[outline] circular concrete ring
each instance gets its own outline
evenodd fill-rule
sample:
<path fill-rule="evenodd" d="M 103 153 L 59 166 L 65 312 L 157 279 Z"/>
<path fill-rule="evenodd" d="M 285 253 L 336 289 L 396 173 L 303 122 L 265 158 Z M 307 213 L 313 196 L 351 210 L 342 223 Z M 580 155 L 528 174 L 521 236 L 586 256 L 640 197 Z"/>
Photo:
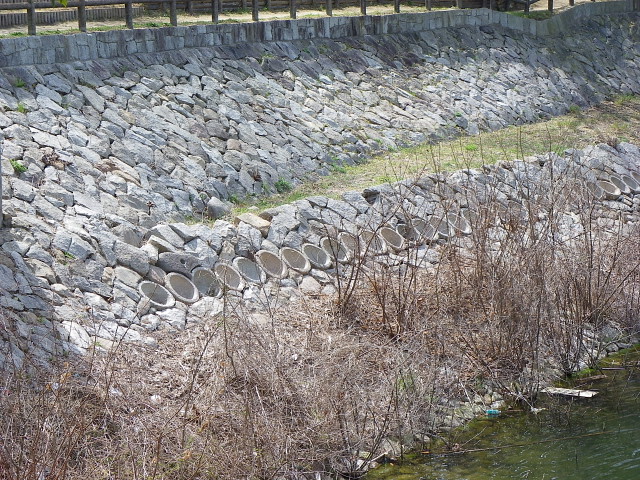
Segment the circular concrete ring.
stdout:
<path fill-rule="evenodd" d="M 446 218 L 440 216 L 432 215 L 428 222 L 432 227 L 439 237 L 445 239 L 449 238 L 450 234 L 450 230 L 449 223 Z"/>
<path fill-rule="evenodd" d="M 640 186 L 640 172 L 634 171 L 630 171 L 630 175 Z"/>
<path fill-rule="evenodd" d="M 375 255 L 383 254 L 387 252 L 387 246 L 383 239 L 375 231 L 365 230 L 360 233 L 361 248 L 363 252 Z"/>
<path fill-rule="evenodd" d="M 596 200 L 601 200 L 605 198 L 605 193 L 601 186 L 599 186 L 599 184 L 590 181 L 586 183 L 587 189 Z"/>
<path fill-rule="evenodd" d="M 460 212 L 460 215 L 466 220 L 469 225 L 471 225 L 477 222 L 478 220 L 478 215 L 476 211 L 470 208 L 462 208 Z"/>
<path fill-rule="evenodd" d="M 385 226 L 379 230 L 379 234 L 389 247 L 390 247 L 395 251 L 401 251 L 404 247 L 404 238 L 393 229 Z"/>
<path fill-rule="evenodd" d="M 199 291 L 195 284 L 187 277 L 179 273 L 171 272 L 166 275 L 165 282 L 166 287 L 174 296 L 180 302 L 187 304 L 195 303 L 200 297 Z"/>
<path fill-rule="evenodd" d="M 438 239 L 439 235 L 433 226 L 429 223 L 420 218 L 412 219 L 413 228 L 417 236 L 420 241 L 425 243 L 429 243 Z"/>
<path fill-rule="evenodd" d="M 348 253 L 351 257 L 360 255 L 360 246 L 358 240 L 354 236 L 349 233 L 345 232 L 338 233 L 338 242 Z"/>
<path fill-rule="evenodd" d="M 628 175 L 622 175 L 620 178 L 627 186 L 632 193 L 639 193 L 640 191 L 640 183 L 635 180 L 632 176 Z"/>
<path fill-rule="evenodd" d="M 411 242 L 419 240 L 419 235 L 413 225 L 401 223 L 396 226 L 396 232 L 402 237 L 406 240 Z"/>
<path fill-rule="evenodd" d="M 348 251 L 335 239 L 327 237 L 323 237 L 320 242 L 320 246 L 327 254 L 332 260 L 336 259 L 335 260 L 340 263 L 346 263 L 350 260 L 350 256 Z"/>
<path fill-rule="evenodd" d="M 616 175 L 612 175 L 609 177 L 609 181 L 613 184 L 620 190 L 621 194 L 627 195 L 631 195 L 631 190 L 627 184 L 620 177 Z"/>
<path fill-rule="evenodd" d="M 281 257 L 284 262 L 289 268 L 294 270 L 300 273 L 307 273 L 311 270 L 311 265 L 310 261 L 305 254 L 295 249 L 288 247 L 283 247 L 280 251 Z"/>
<path fill-rule="evenodd" d="M 268 276 L 280 279 L 285 278 L 288 272 L 287 266 L 285 264 L 278 255 L 266 250 L 261 250 L 256 253 L 256 257 L 259 264 Z"/>
<path fill-rule="evenodd" d="M 447 220 L 450 226 L 453 230 L 455 232 L 463 235 L 467 235 L 471 234 L 471 228 L 469 224 L 461 215 L 455 214 L 447 214 Z"/>
<path fill-rule="evenodd" d="M 227 264 L 219 263 L 214 268 L 215 274 L 223 288 L 223 292 L 225 289 L 237 291 L 242 291 L 245 287 L 245 283 L 240 273 L 232 266 Z"/>
<path fill-rule="evenodd" d="M 215 274 L 211 269 L 203 267 L 197 267 L 192 270 L 192 281 L 202 296 L 218 297 L 221 293 L 221 289 Z"/>
<path fill-rule="evenodd" d="M 618 187 L 612 183 L 608 181 L 604 180 L 598 180 L 597 184 L 604 192 L 605 198 L 611 200 L 618 199 L 622 193 Z"/>
<path fill-rule="evenodd" d="M 251 283 L 259 284 L 264 283 L 263 273 L 259 266 L 253 261 L 247 258 L 243 257 L 236 257 L 233 262 L 233 265 L 236 269 L 241 275 L 244 279 Z"/>
<path fill-rule="evenodd" d="M 327 269 L 331 267 L 333 263 L 331 258 L 324 249 L 312 244 L 305 244 L 301 247 L 303 252 L 307 257 L 312 266 L 323 270 Z"/>
<path fill-rule="evenodd" d="M 172 308 L 175 304 L 175 298 L 169 290 L 162 286 L 154 282 L 146 281 L 142 281 L 137 289 L 141 295 L 149 304 L 149 306 L 158 309 Z"/>

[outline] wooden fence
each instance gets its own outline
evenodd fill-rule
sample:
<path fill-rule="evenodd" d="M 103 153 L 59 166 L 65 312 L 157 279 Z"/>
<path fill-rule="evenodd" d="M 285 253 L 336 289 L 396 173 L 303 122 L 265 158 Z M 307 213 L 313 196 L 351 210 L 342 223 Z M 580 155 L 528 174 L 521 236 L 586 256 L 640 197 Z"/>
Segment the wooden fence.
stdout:
<path fill-rule="evenodd" d="M 167 12 L 171 26 L 178 26 L 178 10 L 193 13 L 206 11 L 211 13 L 212 23 L 218 23 L 220 13 L 224 11 L 251 10 L 253 22 L 260 21 L 259 13 L 262 9 L 273 10 L 288 9 L 291 19 L 297 18 L 297 11 L 300 6 L 308 7 L 323 8 L 328 16 L 332 16 L 333 9 L 348 6 L 358 5 L 362 15 L 366 15 L 370 0 L 238 0 L 234 1 L 212 0 L 163 0 L 69 0 L 66 7 L 67 11 L 75 9 L 73 17 L 77 18 L 79 31 L 87 32 L 87 7 L 124 6 L 124 18 L 127 29 L 134 29 L 134 7 L 138 16 L 141 11 L 139 7 L 162 12 Z M 404 1 L 411 5 L 424 5 L 427 11 L 437 7 L 480 8 L 503 9 L 510 2 L 521 5 L 525 12 L 529 11 L 530 5 L 540 0 L 430 0 Z M 14 0 L 0 0 L 0 11 L 26 11 L 27 35 L 36 35 L 36 27 L 38 23 L 37 10 L 62 9 L 61 5 L 52 1 L 38 2 L 34 0 L 18 3 L 5 3 Z M 401 0 L 392 0 L 395 14 L 401 11 Z M 553 11 L 553 0 L 548 0 L 548 10 Z M 375 0 L 375 4 L 380 4 L 382 0 Z M 570 5 L 574 5 L 574 0 L 569 0 Z"/>

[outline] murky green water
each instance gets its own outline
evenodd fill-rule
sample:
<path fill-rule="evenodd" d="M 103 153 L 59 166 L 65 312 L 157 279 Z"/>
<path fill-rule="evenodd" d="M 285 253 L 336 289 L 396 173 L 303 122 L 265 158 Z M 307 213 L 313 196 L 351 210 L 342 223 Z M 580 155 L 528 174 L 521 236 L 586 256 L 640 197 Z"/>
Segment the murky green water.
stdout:
<path fill-rule="evenodd" d="M 548 409 L 538 414 L 508 414 L 476 421 L 456 440 L 465 449 L 491 448 L 486 451 L 445 456 L 419 455 L 400 466 L 384 466 L 368 475 L 367 480 L 391 479 L 398 480 L 511 480 L 515 479 L 560 480 L 640 480 L 640 369 L 607 372 L 608 378 L 592 385 L 602 393 L 592 399 L 568 400 L 553 400 L 546 403 Z M 501 448 L 507 445 L 524 445 Z"/>

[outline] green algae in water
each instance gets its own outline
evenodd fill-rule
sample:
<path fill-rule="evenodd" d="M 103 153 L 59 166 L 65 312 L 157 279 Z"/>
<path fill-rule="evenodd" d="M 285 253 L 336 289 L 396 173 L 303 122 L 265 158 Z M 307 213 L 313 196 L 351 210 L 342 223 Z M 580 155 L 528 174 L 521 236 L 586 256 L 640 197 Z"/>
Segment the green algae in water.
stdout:
<path fill-rule="evenodd" d="M 592 399 L 568 399 L 562 398 L 544 399 L 545 410 L 536 415 L 531 413 L 480 419 L 471 423 L 455 441 L 462 445 L 463 449 L 489 449 L 484 451 L 443 456 L 415 455 L 399 466 L 383 466 L 367 475 L 366 480 L 484 480 L 488 479 L 503 480 L 523 479 L 552 480 L 640 480 L 640 370 L 636 369 L 607 371 L 608 379 L 591 385 L 601 393 Z M 636 362 L 640 356 L 634 355 Z"/>

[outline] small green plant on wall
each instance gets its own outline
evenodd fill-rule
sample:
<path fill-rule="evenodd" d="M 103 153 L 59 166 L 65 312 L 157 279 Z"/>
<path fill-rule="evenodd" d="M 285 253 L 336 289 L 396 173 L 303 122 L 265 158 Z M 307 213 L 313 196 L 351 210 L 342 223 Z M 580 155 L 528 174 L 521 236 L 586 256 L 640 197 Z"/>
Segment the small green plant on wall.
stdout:
<path fill-rule="evenodd" d="M 276 182 L 275 182 L 274 186 L 277 192 L 281 194 L 286 193 L 292 190 L 293 187 L 290 182 L 282 178 L 281 178 Z"/>
<path fill-rule="evenodd" d="M 10 162 L 13 168 L 15 173 L 20 174 L 26 172 L 28 168 L 24 165 L 18 160 L 14 159 L 13 158 Z"/>

